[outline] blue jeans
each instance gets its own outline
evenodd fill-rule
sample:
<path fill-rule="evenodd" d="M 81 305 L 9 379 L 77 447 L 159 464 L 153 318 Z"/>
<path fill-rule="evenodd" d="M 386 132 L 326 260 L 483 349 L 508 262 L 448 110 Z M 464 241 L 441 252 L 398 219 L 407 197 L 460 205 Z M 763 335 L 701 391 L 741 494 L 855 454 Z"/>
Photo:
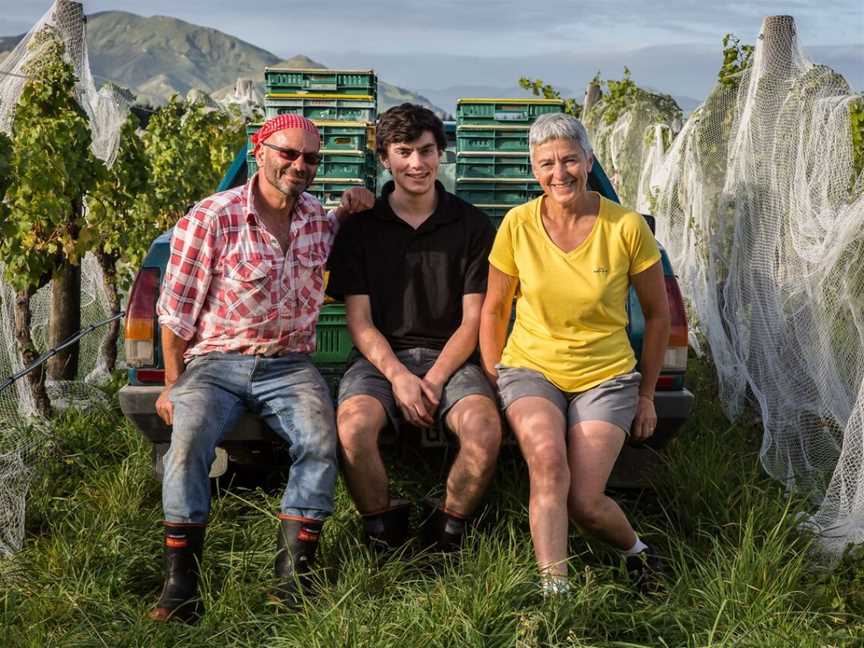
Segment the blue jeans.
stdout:
<path fill-rule="evenodd" d="M 230 353 L 212 353 L 192 359 L 169 394 L 174 408 L 174 422 L 170 447 L 164 458 L 164 475 L 162 487 L 163 510 L 167 523 L 206 523 L 210 508 L 209 469 L 215 457 L 215 447 L 246 410 L 260 415 L 271 429 L 288 442 L 292 463 L 281 505 L 282 514 L 323 520 L 333 511 L 333 492 L 337 471 L 337 438 L 333 406 L 327 385 L 306 354 L 293 354 L 273 358 Z"/>

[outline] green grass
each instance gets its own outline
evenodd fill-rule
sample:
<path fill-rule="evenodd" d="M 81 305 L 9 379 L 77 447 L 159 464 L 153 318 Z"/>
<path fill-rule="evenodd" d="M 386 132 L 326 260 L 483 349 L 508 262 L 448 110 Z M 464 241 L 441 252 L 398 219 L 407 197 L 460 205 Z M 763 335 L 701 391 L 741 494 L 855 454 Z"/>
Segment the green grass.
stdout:
<path fill-rule="evenodd" d="M 375 569 L 359 541 L 360 525 L 341 482 L 338 488 L 336 513 L 327 524 L 319 556 L 325 579 L 320 595 L 297 613 L 276 612 L 264 602 L 272 571 L 279 489 L 219 487 L 205 549 L 203 595 L 207 613 L 198 626 L 152 624 L 144 618 L 161 585 L 161 542 L 159 485 L 150 477 L 149 448 L 116 410 L 63 415 L 57 422 L 57 442 L 31 488 L 24 551 L 0 562 L 0 627 L 3 646 L 293 646 L 330 648 L 336 646 L 454 647 L 471 646 L 693 646 L 853 646 L 864 633 L 864 553 L 850 554 L 832 572 L 818 568 L 808 550 L 810 539 L 795 530 L 795 515 L 805 504 L 789 497 L 760 471 L 757 459 L 760 430 L 748 422 L 730 425 L 720 413 L 710 366 L 695 365 L 690 386 L 699 396 L 698 413 L 667 452 L 668 462 L 656 479 L 656 493 L 629 494 L 620 500 L 642 534 L 668 554 L 672 578 L 666 595 L 644 599 L 629 592 L 616 556 L 601 545 L 571 534 L 573 594 L 550 602 L 539 597 L 526 515 L 527 475 L 520 458 L 511 454 L 503 458 L 479 524 L 461 556 L 446 558 L 411 553 Z M 442 456 L 390 452 L 397 490 L 416 499 L 435 490 L 445 469 Z"/>

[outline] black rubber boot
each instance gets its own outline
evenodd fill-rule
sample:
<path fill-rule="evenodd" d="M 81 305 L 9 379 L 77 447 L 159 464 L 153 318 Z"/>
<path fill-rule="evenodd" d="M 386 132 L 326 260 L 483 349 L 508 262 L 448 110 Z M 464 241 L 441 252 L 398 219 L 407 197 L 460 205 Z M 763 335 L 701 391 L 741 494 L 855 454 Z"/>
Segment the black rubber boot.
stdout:
<path fill-rule="evenodd" d="M 662 559 L 654 547 L 649 544 L 644 550 L 637 554 L 626 557 L 625 562 L 628 575 L 634 589 L 642 595 L 660 594 L 664 591 L 666 576 L 665 567 Z"/>
<path fill-rule="evenodd" d="M 421 536 L 424 548 L 434 551 L 449 553 L 460 549 L 469 522 L 469 518 L 452 513 L 442 506 L 438 500 L 427 498 L 424 502 L 424 519 L 421 529 Z"/>
<path fill-rule="evenodd" d="M 410 524 L 409 520 L 410 508 L 410 502 L 402 499 L 395 499 L 390 501 L 390 506 L 382 511 L 363 515 L 365 536 L 367 545 L 377 556 L 383 557 L 397 550 L 408 541 L 410 534 Z"/>
<path fill-rule="evenodd" d="M 275 573 L 277 580 L 277 585 L 270 595 L 271 602 L 280 603 L 294 608 L 299 604 L 302 597 L 312 593 L 312 584 L 311 573 L 324 521 L 307 518 L 280 515 L 280 523 L 277 539 L 277 548 L 275 564 Z"/>
<path fill-rule="evenodd" d="M 204 607 L 198 595 L 198 584 L 205 532 L 205 525 L 176 525 L 166 523 L 164 541 L 165 581 L 161 595 L 155 607 L 148 615 L 151 620 L 160 621 L 178 620 L 187 623 L 197 622 L 204 613 Z"/>

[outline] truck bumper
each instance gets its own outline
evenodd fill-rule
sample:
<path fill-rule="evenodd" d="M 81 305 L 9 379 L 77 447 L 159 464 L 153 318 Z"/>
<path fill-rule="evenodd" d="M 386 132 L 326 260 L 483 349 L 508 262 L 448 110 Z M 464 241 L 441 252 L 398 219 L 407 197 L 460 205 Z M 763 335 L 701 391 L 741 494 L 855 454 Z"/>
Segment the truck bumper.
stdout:
<path fill-rule="evenodd" d="M 161 386 L 139 386 L 127 385 L 120 390 L 119 397 L 120 407 L 124 414 L 142 434 L 146 438 L 154 444 L 170 443 L 171 429 L 156 415 L 155 404 L 161 390 Z M 676 435 L 683 424 L 691 415 L 696 399 L 690 391 L 684 389 L 667 392 L 657 392 L 655 396 L 655 406 L 658 417 L 658 424 L 654 435 L 645 443 L 637 446 L 647 446 L 654 449 L 661 449 Z M 223 442 L 277 442 L 281 441 L 259 418 L 251 414 L 244 414 L 233 429 L 225 435 Z M 446 445 L 446 439 L 441 439 L 439 444 L 430 439 L 425 445 Z M 427 431 L 434 434 L 434 430 Z"/>
<path fill-rule="evenodd" d="M 659 451 L 674 438 L 693 411 L 695 399 L 692 393 L 685 389 L 666 392 L 656 392 L 655 406 L 659 421 L 654 434 L 646 443 L 627 443 L 621 451 L 608 482 L 610 488 L 638 488 L 647 486 L 660 461 Z M 225 459 L 237 464 L 253 465 L 262 470 L 287 464 L 284 442 L 257 417 L 251 414 L 244 414 L 233 429 L 227 433 L 220 444 L 227 455 Z M 124 414 L 153 445 L 154 475 L 161 480 L 162 459 L 170 444 L 171 430 L 156 414 L 155 404 L 161 390 L 160 386 L 128 386 L 122 388 L 119 393 L 120 406 Z M 421 445 L 428 447 L 442 447 L 448 445 L 449 440 L 434 429 L 421 430 Z M 217 470 L 214 462 L 213 476 L 218 476 L 225 468 Z M 509 441 L 513 442 L 512 435 L 508 433 Z"/>
<path fill-rule="evenodd" d="M 632 444 L 636 445 L 644 445 L 656 449 L 662 449 L 671 439 L 675 437 L 681 427 L 691 415 L 695 405 L 695 397 L 688 389 L 683 389 L 672 391 L 656 391 L 654 400 L 658 421 L 654 434 L 643 444 Z"/>
<path fill-rule="evenodd" d="M 162 390 L 162 386 L 138 386 L 128 385 L 119 390 L 118 397 L 122 412 L 145 437 L 154 444 L 163 443 L 170 443 L 171 427 L 165 424 L 156 413 L 155 403 Z M 234 442 L 265 441 L 280 441 L 279 437 L 264 424 L 259 417 L 247 413 L 242 416 L 235 427 L 225 435 L 224 441 Z"/>

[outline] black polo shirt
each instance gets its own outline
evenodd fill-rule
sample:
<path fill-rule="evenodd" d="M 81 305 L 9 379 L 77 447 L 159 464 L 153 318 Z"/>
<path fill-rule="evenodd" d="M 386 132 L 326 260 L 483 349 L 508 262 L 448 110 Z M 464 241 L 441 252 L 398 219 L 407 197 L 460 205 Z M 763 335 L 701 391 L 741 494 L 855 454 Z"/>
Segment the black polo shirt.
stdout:
<path fill-rule="evenodd" d="M 483 212 L 445 190 L 437 181 L 437 206 L 433 214 L 416 230 L 396 215 L 389 204 L 388 197 L 395 188 L 394 181 L 386 183 L 373 209 L 352 215 L 342 226 L 334 244 L 329 263 L 330 275 L 326 293 L 339 300 L 348 295 L 369 294 L 374 325 L 386 338 L 394 350 L 422 347 L 440 350 L 462 322 L 462 295 L 486 292 L 488 258 L 495 235 L 494 227 Z"/>

